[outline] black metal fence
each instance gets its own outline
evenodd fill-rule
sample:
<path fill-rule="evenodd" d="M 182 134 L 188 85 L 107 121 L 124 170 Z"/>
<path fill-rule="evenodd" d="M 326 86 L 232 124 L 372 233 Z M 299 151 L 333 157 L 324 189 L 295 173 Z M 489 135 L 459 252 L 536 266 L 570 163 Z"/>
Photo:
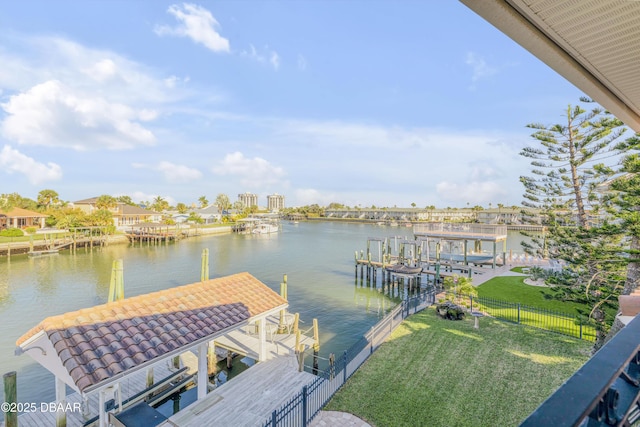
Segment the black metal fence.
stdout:
<path fill-rule="evenodd" d="M 586 324 L 579 316 L 566 313 L 529 306 L 519 303 L 484 297 L 474 297 L 470 296 L 465 298 L 464 302 L 468 304 L 471 311 L 479 311 L 484 312 L 495 318 L 538 328 L 582 339 L 588 341 L 595 341 L 596 335 L 595 329 L 590 325 Z"/>
<path fill-rule="evenodd" d="M 640 315 L 636 317 L 608 342 L 571 377 L 534 411 L 520 426 L 524 427 L 551 426 L 559 427 L 580 426 L 636 426 L 640 420 Z"/>
<path fill-rule="evenodd" d="M 281 407 L 273 411 L 272 416 L 264 422 L 263 427 L 270 427 L 283 426 L 290 427 L 299 426 L 306 427 L 322 408 L 340 388 L 384 341 L 405 318 L 433 304 L 435 300 L 435 289 L 421 290 L 419 293 L 404 300 L 374 326 L 357 342 L 348 350 L 341 355 L 336 356 L 327 369 L 317 371 L 317 377 Z M 304 367 L 310 371 L 314 368 Z"/>

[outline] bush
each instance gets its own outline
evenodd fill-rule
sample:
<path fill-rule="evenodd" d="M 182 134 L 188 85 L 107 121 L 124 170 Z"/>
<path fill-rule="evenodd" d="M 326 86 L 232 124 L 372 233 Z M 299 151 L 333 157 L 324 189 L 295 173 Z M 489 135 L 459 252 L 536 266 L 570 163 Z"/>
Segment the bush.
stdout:
<path fill-rule="evenodd" d="M 32 234 L 36 233 L 37 229 L 36 227 L 27 227 L 25 230 L 26 233 L 28 234 Z"/>
<path fill-rule="evenodd" d="M 0 232 L 0 236 L 5 237 L 20 237 L 24 235 L 23 231 L 21 229 L 17 228 L 8 228 L 1 231 Z"/>
<path fill-rule="evenodd" d="M 460 320 L 464 319 L 465 315 L 465 309 L 461 306 L 457 305 L 450 301 L 445 301 L 445 302 L 437 304 L 436 309 L 437 312 L 440 317 L 451 320 Z"/>

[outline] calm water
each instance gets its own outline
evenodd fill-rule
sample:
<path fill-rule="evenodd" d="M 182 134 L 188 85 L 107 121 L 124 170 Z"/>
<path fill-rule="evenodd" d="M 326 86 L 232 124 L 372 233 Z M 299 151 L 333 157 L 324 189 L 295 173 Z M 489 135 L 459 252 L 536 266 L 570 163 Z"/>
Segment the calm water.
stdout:
<path fill-rule="evenodd" d="M 288 275 L 288 294 L 291 312 L 300 312 L 304 330 L 310 326 L 313 318 L 318 318 L 321 334 L 322 354 L 342 352 L 358 340 L 395 302 L 374 289 L 360 288 L 355 281 L 353 258 L 355 250 L 365 249 L 367 237 L 412 236 L 411 228 L 380 227 L 376 225 L 315 222 L 302 222 L 298 224 L 283 223 L 281 233 L 269 235 L 241 235 L 231 234 L 195 237 L 168 246 L 136 247 L 116 245 L 87 252 L 80 248 L 76 254 L 62 253 L 57 256 L 34 258 L 14 256 L 9 260 L 0 258 L 0 323 L 2 327 L 0 338 L 0 364 L 3 373 L 16 370 L 18 374 L 18 398 L 20 402 L 41 402 L 55 400 L 54 377 L 27 356 L 14 356 L 15 340 L 46 317 L 106 302 L 113 259 L 124 260 L 125 296 L 132 296 L 200 281 L 201 250 L 208 247 L 210 254 L 210 274 L 211 278 L 247 271 L 278 292 L 284 274 Z M 519 237 L 511 237 L 508 248 L 516 247 Z"/>

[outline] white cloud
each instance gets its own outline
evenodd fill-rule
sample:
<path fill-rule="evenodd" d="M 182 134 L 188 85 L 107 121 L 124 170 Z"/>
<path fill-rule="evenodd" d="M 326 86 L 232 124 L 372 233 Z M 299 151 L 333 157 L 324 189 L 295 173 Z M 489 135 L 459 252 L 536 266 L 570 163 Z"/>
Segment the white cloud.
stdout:
<path fill-rule="evenodd" d="M 30 182 L 35 185 L 48 181 L 59 180 L 62 176 L 62 170 L 60 166 L 54 163 L 50 162 L 46 164 L 40 163 L 32 158 L 25 155 L 7 145 L 5 145 L 0 153 L 0 170 L 9 173 L 17 172 L 25 175 Z"/>
<path fill-rule="evenodd" d="M 286 174 L 282 168 L 272 165 L 266 160 L 258 157 L 250 158 L 245 157 L 241 152 L 236 152 L 226 155 L 224 159 L 211 169 L 216 175 L 229 175 L 238 177 L 243 185 L 252 188 L 263 188 L 270 185 L 283 183 L 283 180 Z"/>
<path fill-rule="evenodd" d="M 304 188 L 314 188 L 316 182 L 323 182 L 323 192 L 337 192 L 340 197 L 330 201 L 345 202 L 347 197 L 364 205 L 388 203 L 396 198 L 398 205 L 414 203 L 421 205 L 452 203 L 457 206 L 465 206 L 467 202 L 486 202 L 511 204 L 519 203 L 522 194 L 518 178 L 529 169 L 527 160 L 519 155 L 520 148 L 526 144 L 527 135 L 475 130 L 461 131 L 453 129 L 431 128 L 418 128 L 338 121 L 288 120 L 274 120 L 269 125 L 273 133 L 271 142 L 289 146 L 288 152 L 280 153 L 281 163 L 295 178 L 290 179 Z M 304 168 L 295 161 L 310 151 L 314 154 L 305 158 Z"/>
<path fill-rule="evenodd" d="M 110 59 L 102 59 L 88 68 L 83 71 L 88 75 L 94 79 L 99 82 L 104 82 L 109 80 L 117 76 L 118 71 L 116 65 L 114 61 Z"/>
<path fill-rule="evenodd" d="M 159 36 L 170 35 L 181 37 L 187 37 L 196 43 L 202 44 L 207 48 L 214 52 L 230 52 L 229 40 L 221 36 L 216 29 L 220 27 L 218 22 L 208 10 L 198 5 L 187 3 L 180 5 L 175 4 L 170 6 L 167 11 L 177 19 L 180 23 L 177 27 L 163 26 L 156 26 L 155 31 Z"/>
<path fill-rule="evenodd" d="M 156 141 L 153 133 L 139 124 L 139 120 L 149 121 L 155 114 L 148 110 L 136 110 L 124 104 L 112 102 L 104 98 L 78 92 L 56 80 L 51 80 L 33 87 L 27 91 L 10 97 L 9 101 L 1 105 L 7 116 L 0 124 L 0 129 L 5 137 L 20 144 L 70 148 L 81 150 L 105 148 L 110 149 L 126 149 L 141 145 L 152 145 Z"/>
<path fill-rule="evenodd" d="M 307 68 L 308 64 L 306 59 L 303 55 L 299 54 L 297 60 L 297 65 L 299 70 L 301 71 L 305 71 Z"/>
<path fill-rule="evenodd" d="M 186 85 L 190 80 L 189 76 L 182 78 L 180 78 L 173 75 L 169 77 L 164 79 L 164 83 L 167 88 L 171 88 L 172 89 L 180 85 Z"/>
<path fill-rule="evenodd" d="M 267 46 L 264 47 L 260 53 L 253 44 L 249 44 L 249 50 L 244 50 L 240 52 L 240 56 L 245 57 L 262 64 L 266 64 L 267 62 L 277 71 L 280 66 L 280 56 L 276 51 L 272 50 Z"/>
<path fill-rule="evenodd" d="M 498 73 L 498 69 L 490 66 L 487 64 L 484 58 L 472 52 L 468 52 L 466 59 L 466 64 L 471 66 L 473 71 L 472 78 L 472 82 L 474 83 L 481 79 L 494 75 Z"/>
<path fill-rule="evenodd" d="M 163 173 L 166 181 L 172 183 L 185 183 L 200 179 L 203 175 L 199 170 L 182 165 L 178 165 L 167 161 L 162 161 L 155 165 L 150 165 L 139 163 L 133 163 L 132 166 L 138 168 L 154 170 Z"/>
<path fill-rule="evenodd" d="M 275 70 L 278 70 L 280 65 L 280 59 L 278 54 L 274 51 L 272 51 L 270 57 L 270 62 L 272 66 L 273 66 Z"/>

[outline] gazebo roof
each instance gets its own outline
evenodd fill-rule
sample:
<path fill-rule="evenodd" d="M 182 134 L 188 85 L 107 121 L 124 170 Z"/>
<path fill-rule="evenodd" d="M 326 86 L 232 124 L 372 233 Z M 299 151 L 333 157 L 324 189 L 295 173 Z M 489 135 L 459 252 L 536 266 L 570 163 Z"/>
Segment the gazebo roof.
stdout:
<path fill-rule="evenodd" d="M 129 372 L 176 354 L 202 342 L 211 340 L 245 324 L 250 319 L 275 312 L 287 306 L 287 301 L 247 272 L 128 298 L 47 318 L 17 340 L 17 354 L 38 348 L 28 354 L 79 392 L 88 392 L 107 384 Z"/>

